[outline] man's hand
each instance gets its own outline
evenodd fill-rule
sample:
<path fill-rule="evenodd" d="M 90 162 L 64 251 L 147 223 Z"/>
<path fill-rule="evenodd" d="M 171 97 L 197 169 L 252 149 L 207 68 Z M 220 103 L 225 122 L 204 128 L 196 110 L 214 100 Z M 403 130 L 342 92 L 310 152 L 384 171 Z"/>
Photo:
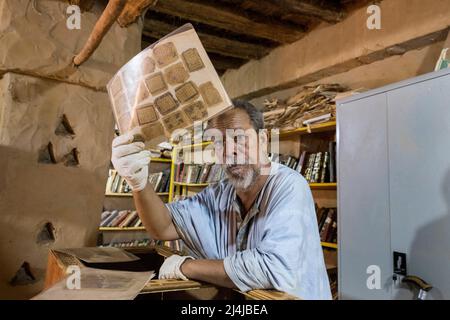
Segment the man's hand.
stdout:
<path fill-rule="evenodd" d="M 185 261 L 187 259 L 194 259 L 194 258 L 190 256 L 186 256 L 172 255 L 165 260 L 159 271 L 159 279 L 177 279 L 188 280 L 188 279 L 181 271 L 181 266 Z"/>
<path fill-rule="evenodd" d="M 127 133 L 114 139 L 112 145 L 112 155 L 111 160 L 115 169 L 117 170 L 118 174 L 124 178 L 133 191 L 140 191 L 144 189 L 148 180 L 148 165 L 150 162 L 150 151 L 144 150 L 145 146 L 144 142 L 133 142 L 133 133 Z"/>

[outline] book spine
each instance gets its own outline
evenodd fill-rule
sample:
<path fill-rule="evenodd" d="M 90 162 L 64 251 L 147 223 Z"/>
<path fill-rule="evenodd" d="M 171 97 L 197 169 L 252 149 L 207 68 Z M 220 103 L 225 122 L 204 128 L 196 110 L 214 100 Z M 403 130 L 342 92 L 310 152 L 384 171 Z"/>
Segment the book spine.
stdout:
<path fill-rule="evenodd" d="M 336 154 L 335 153 L 336 143 L 330 140 L 329 145 L 330 161 L 329 168 L 330 182 L 336 182 L 335 171 Z"/>
<path fill-rule="evenodd" d="M 306 151 L 303 151 L 301 154 L 296 170 L 298 172 L 301 174 L 302 174 L 302 171 L 306 155 Z"/>
<path fill-rule="evenodd" d="M 323 183 L 327 182 L 326 181 L 327 175 L 326 177 L 328 163 L 329 161 L 329 152 L 325 152 L 324 155 L 323 164 L 321 172 L 320 182 Z"/>

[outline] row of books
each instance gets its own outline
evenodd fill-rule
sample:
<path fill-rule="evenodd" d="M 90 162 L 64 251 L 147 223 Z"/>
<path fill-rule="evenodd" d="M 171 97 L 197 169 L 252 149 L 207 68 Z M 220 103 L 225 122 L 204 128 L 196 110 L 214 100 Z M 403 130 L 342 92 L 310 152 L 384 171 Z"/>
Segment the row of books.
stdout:
<path fill-rule="evenodd" d="M 113 227 L 120 228 L 139 227 L 143 226 L 142 222 L 138 215 L 137 211 L 127 210 L 114 210 L 112 211 L 104 211 L 101 216 L 101 220 L 100 227 Z"/>
<path fill-rule="evenodd" d="M 331 183 L 336 182 L 336 154 L 335 149 L 336 145 L 335 142 L 330 142 L 328 151 L 318 152 L 314 153 L 303 151 L 299 158 L 287 155 L 283 155 L 274 153 L 269 154 L 269 158 L 271 161 L 280 163 L 287 166 L 303 175 L 306 180 L 310 183 Z"/>
<path fill-rule="evenodd" d="M 319 227 L 320 238 L 321 242 L 337 243 L 337 208 L 319 208 L 317 211 L 317 219 Z"/>
<path fill-rule="evenodd" d="M 132 247 L 144 247 L 151 246 L 155 244 L 154 240 L 147 239 L 143 239 L 141 240 L 135 240 L 119 242 L 113 242 L 106 244 L 101 245 L 100 247 L 117 247 L 121 248 Z"/>
<path fill-rule="evenodd" d="M 203 165 L 195 164 L 187 164 L 181 163 L 176 165 L 175 170 L 175 181 L 183 183 L 197 184 L 202 183 L 211 183 L 219 181 L 224 178 L 225 174 L 220 164 L 201 164 Z"/>
<path fill-rule="evenodd" d="M 128 185 L 125 179 L 118 174 L 117 171 L 110 169 L 107 184 L 107 188 L 106 193 L 130 193 L 131 189 Z"/>
<path fill-rule="evenodd" d="M 157 173 L 153 173 L 149 175 L 149 183 L 154 186 L 154 188 L 155 192 L 160 193 L 165 193 L 169 192 L 170 182 L 170 169 L 166 169 L 166 170 Z"/>
<path fill-rule="evenodd" d="M 165 193 L 169 192 L 170 181 L 170 169 L 163 170 L 165 171 L 150 174 L 148 178 L 149 179 L 149 183 L 153 185 L 155 192 L 161 193 Z M 110 170 L 107 186 L 108 186 L 107 193 L 131 193 L 131 189 L 128 185 L 125 179 L 118 174 L 116 170 Z"/>

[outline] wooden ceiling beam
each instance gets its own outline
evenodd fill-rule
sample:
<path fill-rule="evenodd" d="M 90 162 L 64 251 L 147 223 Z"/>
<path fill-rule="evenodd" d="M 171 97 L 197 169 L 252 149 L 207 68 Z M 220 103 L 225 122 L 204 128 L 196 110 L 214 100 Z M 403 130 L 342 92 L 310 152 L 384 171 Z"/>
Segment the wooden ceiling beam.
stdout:
<path fill-rule="evenodd" d="M 267 47 L 243 42 L 220 37 L 204 33 L 197 33 L 206 51 L 216 53 L 224 56 L 228 56 L 247 60 L 260 58 L 267 54 L 271 49 Z M 161 38 L 175 30 L 178 27 L 164 22 L 146 18 L 144 24 L 143 35 L 155 39 Z"/>
<path fill-rule="evenodd" d="M 214 66 L 217 70 L 222 70 L 235 69 L 239 67 L 244 64 L 247 60 L 240 59 L 231 57 L 228 57 L 213 53 L 208 53 L 208 55 L 212 62 Z"/>
<path fill-rule="evenodd" d="M 257 20 L 249 18 L 248 13 L 237 10 L 233 10 L 228 7 L 221 6 L 220 3 L 203 0 L 159 0 L 156 5 L 150 8 L 150 11 L 158 12 L 205 24 L 240 34 L 244 34 L 271 40 L 278 43 L 290 43 L 299 39 L 305 34 L 301 27 L 296 28 L 271 21 L 263 21 L 264 16 L 259 16 Z"/>
<path fill-rule="evenodd" d="M 345 15 L 345 11 L 343 9 L 340 5 L 338 1 L 332 0 L 328 1 L 318 0 L 258 0 L 263 5 L 269 5 L 278 6 L 280 10 L 286 13 L 292 14 L 294 13 L 312 17 L 331 23 L 336 23 L 344 19 Z"/>

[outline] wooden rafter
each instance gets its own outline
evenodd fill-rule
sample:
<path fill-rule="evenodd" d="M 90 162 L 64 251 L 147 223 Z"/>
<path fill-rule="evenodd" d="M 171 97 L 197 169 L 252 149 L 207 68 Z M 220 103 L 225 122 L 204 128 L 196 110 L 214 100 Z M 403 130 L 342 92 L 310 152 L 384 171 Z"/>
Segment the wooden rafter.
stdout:
<path fill-rule="evenodd" d="M 81 51 L 74 57 L 73 62 L 75 66 L 79 66 L 87 60 L 93 53 L 97 48 L 108 31 L 119 16 L 124 8 L 127 0 L 110 0 L 108 4 L 97 22 L 94 27 L 87 41 Z"/>
<path fill-rule="evenodd" d="M 269 52 L 270 48 L 258 45 L 225 38 L 221 38 L 217 36 L 198 32 L 199 37 L 203 45 L 207 51 L 220 54 L 226 56 L 249 60 L 250 59 L 258 59 L 265 55 Z M 175 30 L 178 27 L 167 23 L 152 19 L 145 19 L 144 26 L 143 35 L 150 38 L 158 39 Z"/>
<path fill-rule="evenodd" d="M 267 4 L 271 5 L 276 6 L 282 11 L 290 14 L 294 13 L 312 17 L 331 23 L 336 23 L 342 20 L 345 16 L 344 12 L 340 6 L 339 1 L 333 0 L 324 1 L 322 0 L 258 0 L 262 5 Z"/>
<path fill-rule="evenodd" d="M 179 17 L 185 19 L 207 24 L 219 28 L 237 33 L 251 34 L 253 36 L 271 40 L 278 43 L 290 43 L 300 38 L 305 34 L 301 27 L 294 28 L 278 23 L 274 21 L 268 22 L 257 21 L 248 17 L 248 14 L 238 10 L 233 10 L 224 7 L 215 2 L 203 0 L 159 0 L 156 5 L 150 8 L 150 10 Z"/>

